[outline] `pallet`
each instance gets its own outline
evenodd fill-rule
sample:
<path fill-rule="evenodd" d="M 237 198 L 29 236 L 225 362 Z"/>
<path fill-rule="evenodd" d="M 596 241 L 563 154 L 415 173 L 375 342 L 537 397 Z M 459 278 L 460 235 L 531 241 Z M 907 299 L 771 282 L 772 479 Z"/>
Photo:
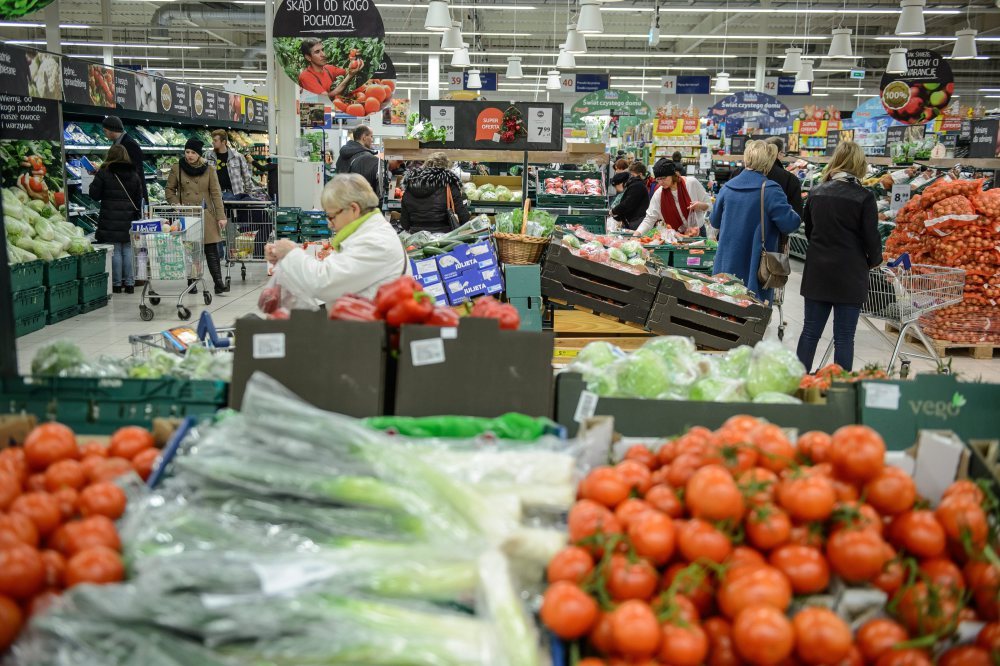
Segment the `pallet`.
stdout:
<path fill-rule="evenodd" d="M 978 343 L 956 342 L 936 339 L 927 334 L 928 339 L 934 348 L 934 352 L 940 357 L 957 356 L 956 352 L 962 352 L 975 360 L 988 360 L 994 358 L 996 352 L 1000 350 L 1000 344 L 988 343 Z M 923 343 L 918 337 L 908 332 L 905 341 L 922 347 Z M 886 323 L 885 328 L 886 332 L 899 336 L 899 329 L 893 325 Z"/>
<path fill-rule="evenodd" d="M 553 364 L 559 366 L 568 364 L 575 360 L 581 349 L 594 342 L 609 342 L 628 352 L 635 351 L 648 341 L 649 337 L 576 337 L 564 338 L 556 337 L 555 342 Z"/>
<path fill-rule="evenodd" d="M 636 337 L 645 338 L 651 335 L 648 331 L 637 328 L 632 325 L 622 324 L 603 317 L 596 317 L 591 314 L 573 309 L 569 310 L 558 309 L 553 312 L 554 320 L 551 327 L 559 338 L 613 338 Z"/>
<path fill-rule="evenodd" d="M 556 298 L 548 298 L 549 302 L 572 307 L 576 310 L 597 317 L 625 326 L 627 326 L 643 333 L 646 333 L 644 326 L 621 318 L 615 315 L 597 311 L 591 308 L 585 306 L 575 305 Z"/>

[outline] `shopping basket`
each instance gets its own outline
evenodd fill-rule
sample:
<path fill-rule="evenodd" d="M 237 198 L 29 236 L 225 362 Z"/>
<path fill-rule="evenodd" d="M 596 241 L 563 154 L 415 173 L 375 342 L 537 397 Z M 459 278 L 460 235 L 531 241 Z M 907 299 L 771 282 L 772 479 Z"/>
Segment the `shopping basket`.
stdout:
<path fill-rule="evenodd" d="M 204 210 L 201 206 L 150 206 L 148 219 L 133 222 L 131 236 L 136 279 L 145 281 L 140 297 L 140 318 L 144 321 L 151 321 L 154 317 L 154 312 L 146 303 L 156 306 L 160 303 L 163 295 L 153 290 L 152 281 L 186 281 L 186 287 L 176 295 L 176 306 L 179 317 L 184 320 L 189 319 L 192 313 L 183 303 L 184 296 L 202 290 L 205 305 L 212 303 L 212 294 L 208 291 L 203 277 L 205 261 L 203 232 Z"/>

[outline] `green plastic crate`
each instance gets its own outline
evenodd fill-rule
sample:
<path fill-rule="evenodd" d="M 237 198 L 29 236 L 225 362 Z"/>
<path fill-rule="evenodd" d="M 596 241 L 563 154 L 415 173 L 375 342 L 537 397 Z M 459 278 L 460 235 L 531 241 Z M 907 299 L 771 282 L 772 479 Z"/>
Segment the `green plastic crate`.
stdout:
<path fill-rule="evenodd" d="M 505 290 L 507 297 L 512 300 L 516 298 L 541 298 L 540 264 L 520 265 L 504 264 Z"/>
<path fill-rule="evenodd" d="M 79 286 L 82 280 L 74 279 L 70 281 L 57 284 L 54 286 L 49 287 L 46 299 L 46 310 L 51 313 L 56 313 L 79 303 Z"/>
<path fill-rule="evenodd" d="M 679 268 L 695 271 L 711 271 L 714 265 L 715 256 L 717 251 L 715 248 L 693 248 L 682 245 L 674 245 L 671 251 L 671 262 L 669 265 Z"/>
<path fill-rule="evenodd" d="M 11 285 L 11 289 L 15 292 L 30 289 L 44 285 L 45 266 L 45 262 L 38 260 L 29 262 L 10 265 Z"/>
<path fill-rule="evenodd" d="M 42 329 L 46 324 L 46 314 L 43 308 L 42 311 L 15 319 L 15 336 L 20 337 Z"/>
<path fill-rule="evenodd" d="M 671 266 L 672 256 L 672 246 L 668 245 L 658 245 L 656 246 L 646 246 L 647 250 L 651 251 L 654 257 L 660 260 L 664 266 Z"/>
<path fill-rule="evenodd" d="M 79 291 L 79 303 L 88 303 L 102 297 L 107 296 L 109 274 L 105 272 L 87 277 L 80 280 Z"/>
<path fill-rule="evenodd" d="M 291 222 L 297 222 L 301 209 L 296 207 L 281 207 L 276 210 L 276 223 Z"/>
<path fill-rule="evenodd" d="M 107 251 L 105 247 L 79 256 L 79 262 L 78 277 L 83 278 L 99 274 L 105 272 L 106 264 L 106 255 Z"/>
<path fill-rule="evenodd" d="M 82 314 L 96 310 L 101 308 L 107 306 L 111 298 L 106 294 L 101 297 L 87 302 L 81 303 L 80 308 L 80 313 Z"/>
<path fill-rule="evenodd" d="M 43 286 L 17 291 L 12 294 L 13 307 L 13 311 L 15 319 L 19 319 L 45 311 L 46 298 L 46 288 Z"/>
<path fill-rule="evenodd" d="M 77 279 L 79 262 L 77 256 L 70 256 L 44 263 L 45 269 L 44 284 L 50 288 L 56 285 L 60 285 Z"/>
<path fill-rule="evenodd" d="M 76 316 L 80 313 L 80 307 L 77 303 L 73 305 L 58 311 L 49 311 L 47 318 L 47 324 L 52 325 Z M 75 286 L 74 288 L 74 295 L 75 293 Z"/>

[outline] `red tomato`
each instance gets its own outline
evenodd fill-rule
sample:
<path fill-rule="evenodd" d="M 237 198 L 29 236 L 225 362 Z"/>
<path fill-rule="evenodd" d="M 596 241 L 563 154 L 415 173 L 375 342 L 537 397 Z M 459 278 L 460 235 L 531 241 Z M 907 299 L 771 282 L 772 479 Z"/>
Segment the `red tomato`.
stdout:
<path fill-rule="evenodd" d="M 830 575 L 829 567 L 825 558 L 820 550 L 816 548 L 794 544 L 787 544 L 774 551 L 769 558 L 770 564 L 782 572 L 789 580 L 795 594 L 803 595 L 820 593 L 828 587 Z"/>
<path fill-rule="evenodd" d="M 599 612 L 598 617 L 587 637 L 588 642 L 598 651 L 603 654 L 610 654 L 615 651 L 615 647 L 613 631 L 613 623 L 612 613 L 608 612 Z"/>
<path fill-rule="evenodd" d="M 155 440 L 152 434 L 144 428 L 137 426 L 126 426 L 118 430 L 112 435 L 108 451 L 110 456 L 131 459 L 141 451 L 155 446 Z"/>
<path fill-rule="evenodd" d="M 597 603 L 577 586 L 567 581 L 558 581 L 547 588 L 544 595 L 540 615 L 542 621 L 554 634 L 566 640 L 573 640 L 587 634 L 597 619 L 598 611 Z"/>
<path fill-rule="evenodd" d="M 983 491 L 974 481 L 968 480 L 959 480 L 949 486 L 942 495 L 942 499 L 954 495 L 967 495 L 973 499 L 976 503 L 982 503 L 985 498 Z"/>
<path fill-rule="evenodd" d="M 619 504 L 615 511 L 615 516 L 624 529 L 628 528 L 632 518 L 646 511 L 652 510 L 652 508 L 646 501 L 632 497 Z"/>
<path fill-rule="evenodd" d="M 34 547 L 18 544 L 0 551 L 0 595 L 20 600 L 27 600 L 41 589 L 45 581 L 45 566 L 38 551 Z"/>
<path fill-rule="evenodd" d="M 643 464 L 651 471 L 657 469 L 659 465 L 656 454 L 643 444 L 635 444 L 628 449 L 624 457 L 625 460 L 634 460 Z"/>
<path fill-rule="evenodd" d="M 0 514 L 0 549 L 15 545 L 28 545 L 36 548 L 39 542 L 39 535 L 34 523 L 27 516 L 16 513 Z"/>
<path fill-rule="evenodd" d="M 738 479 L 738 485 L 750 504 L 766 504 L 773 503 L 779 483 L 778 476 L 770 470 L 760 467 L 756 467 L 741 474 Z"/>
<path fill-rule="evenodd" d="M 31 431 L 25 440 L 23 448 L 28 465 L 35 471 L 43 471 L 56 462 L 66 459 L 73 459 L 78 457 L 78 448 L 73 431 L 63 424 L 53 422 L 40 425 Z"/>
<path fill-rule="evenodd" d="M 45 586 L 49 588 L 62 588 L 65 583 L 66 560 L 61 553 L 54 550 L 42 550 L 40 555 L 45 568 Z"/>
<path fill-rule="evenodd" d="M 658 484 L 651 487 L 647 492 L 645 496 L 646 503 L 652 507 L 659 510 L 673 518 L 680 518 L 683 514 L 683 507 L 674 490 L 669 486 L 665 484 Z"/>
<path fill-rule="evenodd" d="M 2 653 L 12 644 L 19 634 L 23 621 L 23 616 L 19 606 L 11 599 L 5 596 L 0 596 L 0 653 Z"/>
<path fill-rule="evenodd" d="M 876 477 L 884 469 L 885 447 L 883 439 L 877 432 L 867 426 L 851 425 L 842 427 L 833 433 L 831 444 L 831 461 L 838 476 L 846 480 L 857 482 L 864 482 Z"/>
<path fill-rule="evenodd" d="M 158 462 L 161 453 L 159 449 L 151 448 L 138 453 L 132 460 L 133 465 L 137 474 L 145 481 L 149 479 Z"/>
<path fill-rule="evenodd" d="M 761 605 L 770 605 L 782 611 L 787 609 L 791 601 L 792 589 L 788 579 L 781 571 L 773 567 L 765 565 L 755 566 L 751 565 L 746 567 L 747 571 L 736 576 L 728 575 L 721 585 L 717 598 L 720 610 L 727 618 L 734 618 L 745 608 Z"/>
<path fill-rule="evenodd" d="M 592 557 L 585 549 L 575 546 L 568 546 L 556 554 L 549 563 L 547 569 L 547 580 L 551 584 L 560 580 L 564 580 L 579 584 L 593 569 L 594 565 Z"/>
<path fill-rule="evenodd" d="M 29 492 L 18 497 L 10 506 L 10 513 L 19 513 L 29 518 L 34 524 L 40 536 L 46 536 L 58 527 L 62 519 L 58 500 L 50 494 L 42 492 Z"/>
<path fill-rule="evenodd" d="M 721 617 L 713 617 L 705 621 L 702 626 L 708 638 L 709 650 L 706 662 L 707 666 L 737 666 L 742 663 L 736 654 L 733 642 L 731 625 Z"/>
<path fill-rule="evenodd" d="M 878 534 L 869 529 L 845 529 L 834 532 L 826 544 L 826 553 L 833 571 L 849 582 L 856 583 L 869 581 L 878 575 L 887 560 L 886 544 Z"/>
<path fill-rule="evenodd" d="M 800 660 L 807 664 L 835 663 L 847 657 L 852 644 L 852 634 L 847 624 L 828 608 L 808 607 L 800 611 L 793 619 L 793 627 L 797 637 L 796 652 Z"/>
<path fill-rule="evenodd" d="M 869 664 L 876 661 L 886 652 L 892 650 L 895 645 L 907 641 L 909 637 L 905 629 L 899 624 L 889 619 L 877 618 L 868 621 L 857 630 L 856 640 L 862 655 Z"/>
<path fill-rule="evenodd" d="M 688 520 L 678 531 L 677 542 L 679 550 L 687 561 L 693 562 L 701 558 L 720 563 L 726 559 L 732 551 L 732 545 L 728 537 L 709 523 L 696 519 Z"/>
<path fill-rule="evenodd" d="M 582 499 L 592 500 L 612 509 L 628 498 L 630 488 L 617 469 L 612 467 L 596 467 L 579 483 L 579 494 Z"/>
<path fill-rule="evenodd" d="M 388 79 L 382 79 L 382 85 L 389 89 L 390 96 L 395 90 L 395 81 Z"/>
<path fill-rule="evenodd" d="M 792 518 L 799 522 L 820 521 L 827 519 L 833 512 L 836 502 L 836 493 L 830 480 L 822 476 L 797 476 L 784 481 L 778 488 L 778 498 L 781 505 L 789 514 Z"/>
<path fill-rule="evenodd" d="M 675 530 L 672 519 L 667 515 L 654 510 L 650 510 L 632 518 L 628 531 L 628 535 L 636 552 L 639 556 L 647 558 L 656 565 L 662 565 L 669 561 L 674 551 L 675 545 Z"/>
<path fill-rule="evenodd" d="M 621 478 L 631 490 L 643 494 L 652 486 L 651 473 L 648 467 L 638 461 L 630 460 L 624 460 L 614 467 Z"/>
<path fill-rule="evenodd" d="M 829 434 L 818 431 L 810 431 L 800 435 L 797 441 L 797 449 L 800 456 L 814 464 L 826 463 L 830 461 L 830 448 L 832 444 L 832 439 Z"/>
<path fill-rule="evenodd" d="M 80 454 L 79 456 L 81 460 L 89 456 L 94 455 L 102 457 L 108 457 L 109 455 L 108 447 L 105 445 L 95 441 L 91 441 L 80 447 Z"/>
<path fill-rule="evenodd" d="M 965 566 L 963 573 L 969 589 L 973 590 L 973 596 L 976 608 L 979 614 L 983 619 L 993 622 L 1000 619 L 1000 608 L 998 608 L 998 599 L 1000 599 L 1000 569 L 984 561 L 970 560 Z"/>
<path fill-rule="evenodd" d="M 579 501 L 572 507 L 568 516 L 568 528 L 570 542 L 574 544 L 598 534 L 608 535 L 613 534 L 620 534 L 623 530 L 612 512 L 604 506 L 593 501 L 584 499 Z M 596 551 L 592 548 L 588 548 L 592 552 Z"/>
<path fill-rule="evenodd" d="M 124 578 L 124 567 L 118 552 L 104 546 L 94 546 L 78 553 L 69 559 L 66 569 L 66 586 L 71 587 L 83 583 L 103 584 L 118 582 Z"/>
<path fill-rule="evenodd" d="M 1000 622 L 993 621 L 983 626 L 978 635 L 975 644 L 993 653 L 1000 653 Z"/>
<path fill-rule="evenodd" d="M 0 470 L 0 511 L 6 510 L 13 501 L 20 495 L 22 482 L 20 478 L 12 472 Z"/>
<path fill-rule="evenodd" d="M 756 548 L 763 551 L 768 551 L 788 542 L 791 532 L 791 521 L 785 512 L 774 506 L 765 505 L 754 508 L 746 518 L 745 529 L 748 541 Z"/>
<path fill-rule="evenodd" d="M 111 457 L 100 461 L 94 466 L 92 472 L 87 476 L 93 484 L 104 481 L 112 481 L 116 478 L 134 471 L 132 464 L 128 459 L 117 457 Z"/>
<path fill-rule="evenodd" d="M 662 627 L 662 640 L 658 656 L 660 660 L 673 666 L 698 666 L 703 663 L 708 653 L 709 647 L 708 637 L 702 627 L 694 623 L 685 623 L 683 626 L 667 622 Z"/>
<path fill-rule="evenodd" d="M 114 520 L 123 515 L 126 507 L 127 498 L 123 490 L 112 482 L 98 482 L 85 488 L 80 494 L 78 504 L 82 516 L 102 515 Z"/>
<path fill-rule="evenodd" d="M 929 558 L 938 557 L 944 554 L 946 549 L 946 535 L 944 529 L 933 512 L 924 510 L 906 512 L 895 517 L 889 527 L 888 532 L 889 536 L 898 547 L 907 551 L 920 558 Z"/>
<path fill-rule="evenodd" d="M 375 99 L 379 105 L 389 97 L 390 93 L 383 86 L 376 84 L 367 86 L 367 87 L 365 92 L 370 99 Z"/>
<path fill-rule="evenodd" d="M 616 554 L 611 557 L 610 570 L 607 576 L 607 589 L 615 601 L 620 601 L 632 599 L 646 600 L 652 597 L 657 588 L 658 578 L 657 572 L 648 561 L 640 558 L 631 563 L 624 555 Z"/>
<path fill-rule="evenodd" d="M 779 665 L 791 655 L 795 638 L 794 630 L 792 624 L 781 610 L 767 605 L 758 605 L 744 608 L 732 623 L 732 640 L 738 654 L 750 663 L 762 666 Z"/>
<path fill-rule="evenodd" d="M 635 660 L 647 658 L 655 653 L 661 642 L 661 636 L 660 627 L 655 614 L 646 602 L 635 600 L 630 600 L 623 603 L 611 613 L 611 621 L 613 640 L 618 652 L 627 658 Z"/>
<path fill-rule="evenodd" d="M 741 521 L 745 510 L 743 497 L 731 474 L 726 468 L 719 465 L 707 465 L 697 470 L 687 482 L 685 493 L 685 501 L 690 512 L 693 517 L 712 522 L 728 520 L 735 522 Z"/>
<path fill-rule="evenodd" d="M 779 472 L 787 468 L 794 462 L 795 454 L 795 449 L 789 441 L 783 430 L 779 426 L 772 424 L 761 424 L 750 434 L 750 441 L 757 449 L 759 454 L 758 465 L 774 472 Z"/>
<path fill-rule="evenodd" d="M 875 662 L 875 666 L 932 666 L 932 661 L 924 651 L 916 649 L 904 649 L 900 650 L 888 650 Z"/>
<path fill-rule="evenodd" d="M 901 588 L 893 600 L 896 605 L 896 613 L 902 623 L 913 635 L 920 636 L 932 633 L 938 633 L 942 636 L 952 632 L 957 624 L 961 608 L 959 596 L 943 588 L 933 587 L 921 581 L 910 586 Z"/>
<path fill-rule="evenodd" d="M 84 486 L 87 480 L 85 471 L 80 462 L 74 459 L 66 459 L 53 464 L 45 471 L 45 479 L 46 489 L 53 493 L 63 488 L 70 488 L 77 491 Z"/>
<path fill-rule="evenodd" d="M 61 550 L 66 556 L 71 556 L 96 546 L 102 546 L 118 551 L 121 547 L 120 538 L 112 521 L 103 515 L 96 515 L 85 519 L 68 523 L 65 527 L 65 541 Z M 55 543 L 50 546 L 56 548 Z"/>
<path fill-rule="evenodd" d="M 870 504 L 880 513 L 888 516 L 900 514 L 911 509 L 916 499 L 916 487 L 912 478 L 904 471 L 896 467 L 886 466 L 879 475 L 868 481 L 864 489 L 865 500 Z"/>
<path fill-rule="evenodd" d="M 954 647 L 948 650 L 943 654 L 938 662 L 939 666 L 994 666 L 995 663 L 991 657 L 990 652 L 977 646 L 969 646 L 967 645 Z"/>
<path fill-rule="evenodd" d="M 946 536 L 955 543 L 963 543 L 964 539 L 968 538 L 974 546 L 981 546 L 985 544 L 989 529 L 986 515 L 980 504 L 975 502 L 969 495 L 953 495 L 942 500 L 935 511 L 935 516 L 944 529 Z"/>
<path fill-rule="evenodd" d="M 53 493 L 59 505 L 61 517 L 63 521 L 67 521 L 76 515 L 79 495 L 75 489 L 65 487 Z"/>
<path fill-rule="evenodd" d="M 919 568 L 927 582 L 955 593 L 965 592 L 965 582 L 962 571 L 948 558 L 934 558 L 921 561 Z"/>
<path fill-rule="evenodd" d="M 362 104 L 358 103 L 351 103 L 346 106 L 345 111 L 347 114 L 358 117 L 362 117 L 367 114 L 365 114 L 365 108 Z"/>
<path fill-rule="evenodd" d="M 661 581 L 661 590 L 665 591 L 673 588 L 675 594 L 690 600 L 699 616 L 709 616 L 714 605 L 715 593 L 711 577 L 700 564 L 691 564 L 675 563 L 666 570 Z"/>
<path fill-rule="evenodd" d="M 374 97 L 367 97 L 364 102 L 364 107 L 366 115 L 378 112 L 381 106 L 381 105 L 378 99 Z"/>

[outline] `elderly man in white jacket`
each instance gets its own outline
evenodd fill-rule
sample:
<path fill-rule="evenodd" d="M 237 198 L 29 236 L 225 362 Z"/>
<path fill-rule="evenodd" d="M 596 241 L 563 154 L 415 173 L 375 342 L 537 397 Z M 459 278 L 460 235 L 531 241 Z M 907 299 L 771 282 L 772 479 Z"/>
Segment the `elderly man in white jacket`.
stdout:
<path fill-rule="evenodd" d="M 328 303 L 350 293 L 372 299 L 380 286 L 410 272 L 410 265 L 400 240 L 391 226 L 378 209 L 379 200 L 366 179 L 357 174 L 342 174 L 334 177 L 323 190 L 321 198 L 331 229 L 336 234 L 330 245 L 334 251 L 321 261 L 312 257 L 291 240 L 280 240 L 266 248 L 267 259 L 280 264 L 280 285 L 297 296 Z"/>

